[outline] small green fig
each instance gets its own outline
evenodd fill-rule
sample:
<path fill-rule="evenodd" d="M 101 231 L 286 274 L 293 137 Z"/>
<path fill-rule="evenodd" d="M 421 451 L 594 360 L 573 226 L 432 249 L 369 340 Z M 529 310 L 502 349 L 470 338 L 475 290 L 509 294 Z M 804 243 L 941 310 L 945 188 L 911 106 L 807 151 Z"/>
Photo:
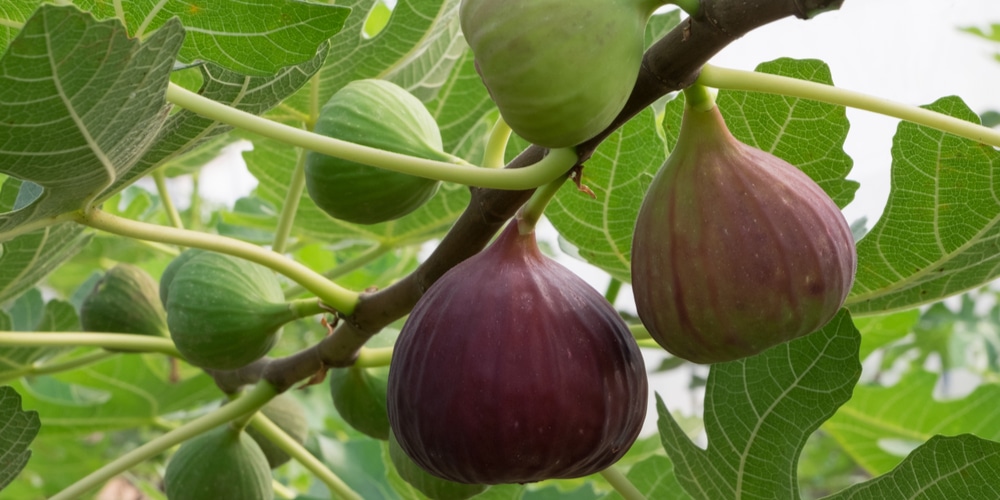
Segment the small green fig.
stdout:
<path fill-rule="evenodd" d="M 486 490 L 489 486 L 480 484 L 466 484 L 449 481 L 430 474 L 424 470 L 405 454 L 394 435 L 390 433 L 388 437 L 388 448 L 390 459 L 401 478 L 431 500 L 464 500 L 472 497 Z"/>
<path fill-rule="evenodd" d="M 192 256 L 175 271 L 169 284 L 166 308 L 170 335 L 181 354 L 191 363 L 202 368 L 221 370 L 240 368 L 264 356 L 277 343 L 280 328 L 285 324 L 302 316 L 301 312 L 285 301 L 280 284 L 273 271 L 260 265 L 228 255 L 205 251 Z"/>
<path fill-rule="evenodd" d="M 828 322 L 842 306 L 851 287 L 856 269 L 856 254 L 851 230 L 837 205 L 810 177 L 784 160 L 738 141 L 730 134 L 716 106 L 707 111 L 686 107 L 676 147 L 655 177 L 643 201 L 635 227 L 632 254 L 632 280 L 638 315 L 653 337 L 663 348 L 679 357 L 702 364 L 737 360 L 815 331 Z"/>
<path fill-rule="evenodd" d="M 369 369 L 354 366 L 346 368 L 337 368 L 330 371 L 330 385 L 332 398 L 336 409 L 344 420 L 355 429 L 375 439 L 386 440 L 389 435 L 389 421 L 386 407 L 387 373 L 373 374 Z"/>
<path fill-rule="evenodd" d="M 136 334 L 168 337 L 166 314 L 158 298 L 158 285 L 155 279 L 139 267 L 129 264 L 118 264 L 106 272 L 83 301 L 80 311 L 80 321 L 84 331 Z"/>
<path fill-rule="evenodd" d="M 435 120 L 420 101 L 401 87 L 384 80 L 366 79 L 351 82 L 334 94 L 322 108 L 314 131 L 322 135 L 366 146 L 425 159 L 451 161 L 451 156 L 443 152 L 442 140 Z M 334 218 L 360 224 L 374 224 L 399 218 L 417 209 L 434 195 L 440 183 L 435 180 L 399 173 L 310 151 L 306 158 L 306 186 L 310 197 L 319 208 Z"/>
<path fill-rule="evenodd" d="M 273 500 L 272 476 L 265 456 L 256 442 L 244 433 L 226 424 L 185 442 L 170 459 L 164 474 L 166 495 L 169 500 Z"/>
<path fill-rule="evenodd" d="M 159 283 L 159 295 L 162 306 L 166 308 L 169 292 L 169 288 L 175 274 L 188 260 L 199 254 L 204 252 L 204 250 L 192 248 L 182 252 L 170 262 L 161 275 Z"/>
<path fill-rule="evenodd" d="M 666 2 L 660 0 L 462 0 L 459 13 L 462 30 L 475 58 L 476 66 L 484 83 L 504 118 L 513 131 L 528 141 L 544 147 L 557 148 L 574 146 L 596 135 L 608 126 L 623 108 L 637 79 L 643 54 L 645 25 L 655 9 Z"/>
<path fill-rule="evenodd" d="M 304 409 L 293 397 L 286 394 L 280 394 L 260 409 L 261 413 L 299 443 L 304 443 L 308 433 L 308 424 Z M 275 444 L 252 427 L 247 427 L 246 432 L 260 447 L 267 459 L 270 468 L 274 469 L 289 461 L 291 457 Z"/>

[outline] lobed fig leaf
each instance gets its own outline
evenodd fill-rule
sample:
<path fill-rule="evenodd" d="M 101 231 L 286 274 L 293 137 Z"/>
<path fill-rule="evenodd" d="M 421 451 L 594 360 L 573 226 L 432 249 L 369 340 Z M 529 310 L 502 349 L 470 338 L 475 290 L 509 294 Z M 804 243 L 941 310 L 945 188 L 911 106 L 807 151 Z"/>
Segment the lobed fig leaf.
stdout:
<path fill-rule="evenodd" d="M 424 470 L 406 455 L 393 435 L 389 432 L 388 441 L 388 449 L 391 462 L 402 479 L 432 500 L 464 500 L 472 497 L 486 490 L 487 486 L 479 484 L 466 484 L 458 483 L 439 478 L 430 474 Z"/>
<path fill-rule="evenodd" d="M 596 135 L 608 126 L 622 109 L 636 81 L 643 54 L 645 24 L 655 9 L 666 2 L 660 0 L 463 0 L 460 7 L 460 21 L 464 35 L 474 54 L 477 70 L 504 119 L 515 133 L 532 143 L 549 148 L 573 147 Z"/>
<path fill-rule="evenodd" d="M 303 407 L 293 397 L 286 394 L 279 394 L 260 409 L 261 413 L 299 443 L 304 443 L 308 433 L 308 422 Z M 263 452 L 271 469 L 277 468 L 289 461 L 291 457 L 278 446 L 252 427 L 247 427 L 246 432 L 256 442 Z"/>
<path fill-rule="evenodd" d="M 142 269 L 130 264 L 118 264 L 106 272 L 82 302 L 80 312 L 81 325 L 84 331 L 135 334 L 168 337 L 166 314 L 158 296 L 158 285 L 155 279 Z"/>
<path fill-rule="evenodd" d="M 419 100 L 404 89 L 388 81 L 373 79 L 352 81 L 335 93 L 322 108 L 314 131 L 325 136 L 401 154 L 427 159 L 450 161 L 451 156 L 443 152 L 441 135 L 435 120 Z M 417 209 L 435 194 L 441 182 L 434 180 L 391 171 L 310 151 L 305 159 L 306 185 L 309 196 L 319 208 L 332 217 L 359 224 L 374 224 L 399 218 Z"/>
<path fill-rule="evenodd" d="M 794 166 L 773 155 L 739 142 L 730 134 L 717 107 L 710 110 L 685 109 L 677 145 L 655 177 L 643 201 L 635 227 L 631 265 L 633 286 L 638 315 L 653 337 L 664 348 L 679 357 L 698 363 L 714 363 L 740 359 L 820 329 L 840 310 L 852 285 L 856 267 L 856 253 L 851 231 L 839 208 L 814 181 Z"/>
<path fill-rule="evenodd" d="M 284 324 L 297 318 L 297 313 L 284 299 L 280 284 L 273 271 L 260 265 L 228 255 L 204 251 L 190 257 L 173 273 L 169 285 L 166 303 L 167 319 L 170 335 L 179 351 L 191 364 L 208 369 L 224 370 L 240 368 L 262 357 L 272 348 L 279 338 L 279 330 Z"/>
<path fill-rule="evenodd" d="M 171 458 L 164 473 L 166 495 L 169 500 L 220 500 L 229 499 L 252 500 L 272 500 L 273 496 L 271 472 L 264 454 L 256 442 L 244 433 L 226 424 L 185 442 Z"/>
<path fill-rule="evenodd" d="M 335 407 L 342 418 L 355 429 L 375 439 L 385 440 L 389 439 L 389 423 L 386 405 L 387 382 L 385 374 L 373 374 L 369 369 L 353 366 L 346 368 L 337 368 L 330 371 L 330 386 L 332 399 Z"/>
<path fill-rule="evenodd" d="M 388 412 L 392 431 L 404 452 L 429 473 L 450 481 L 472 484 L 524 483 L 553 478 L 574 478 L 597 472 L 616 462 L 633 444 L 646 414 L 647 384 L 642 356 L 624 321 L 602 295 L 573 273 L 540 253 L 533 233 L 519 234 L 517 223 L 511 223 L 490 247 L 448 271 L 421 297 L 405 323 L 395 346 L 388 381 Z"/>

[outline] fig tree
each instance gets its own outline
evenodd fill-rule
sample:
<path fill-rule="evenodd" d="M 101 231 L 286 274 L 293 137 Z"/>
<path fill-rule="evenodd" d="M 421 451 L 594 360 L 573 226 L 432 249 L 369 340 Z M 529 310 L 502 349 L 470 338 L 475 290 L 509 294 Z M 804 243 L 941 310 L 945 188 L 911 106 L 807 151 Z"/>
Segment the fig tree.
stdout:
<path fill-rule="evenodd" d="M 443 152 L 442 140 L 435 120 L 419 100 L 404 89 L 388 81 L 373 79 L 352 81 L 335 93 L 321 109 L 314 131 L 326 136 L 366 146 L 427 159 L 450 161 L 451 156 Z M 353 223 L 374 224 L 399 218 L 420 207 L 434 195 L 440 183 L 434 180 L 391 171 L 310 151 L 306 158 L 306 186 L 310 197 L 318 207 L 332 217 Z"/>
<path fill-rule="evenodd" d="M 389 439 L 389 424 L 386 406 L 387 383 L 385 374 L 376 374 L 365 368 L 353 366 L 346 368 L 336 368 L 330 371 L 330 386 L 333 403 L 339 414 L 351 427 L 371 437 L 382 440 Z"/>
<path fill-rule="evenodd" d="M 638 434 L 646 412 L 647 384 L 641 354 L 625 323 L 612 306 L 587 283 L 539 251 L 533 232 L 520 235 L 517 223 L 511 223 L 491 246 L 448 271 L 421 297 L 408 318 L 396 343 L 388 379 L 388 413 L 392 431 L 404 452 L 429 473 L 454 482 L 474 484 L 523 483 L 552 478 L 572 478 L 591 474 L 610 466 L 628 450 Z"/>
<path fill-rule="evenodd" d="M 168 337 L 166 314 L 159 300 L 157 281 L 142 269 L 130 264 L 118 264 L 107 271 L 81 303 L 80 316 L 81 325 L 84 331 L 136 334 Z"/>
<path fill-rule="evenodd" d="M 253 500 L 272 500 L 273 494 L 271 472 L 264 454 L 252 438 L 228 425 L 224 425 L 185 442 L 170 459 L 164 474 L 165 489 L 168 500 L 221 500 L 230 499 Z"/>
<path fill-rule="evenodd" d="M 279 394 L 260 409 L 261 413 L 299 443 L 304 443 L 308 433 L 308 424 L 304 409 L 293 397 L 286 394 Z M 278 467 L 289 461 L 291 457 L 275 444 L 252 427 L 246 427 L 247 434 L 259 445 L 265 456 L 269 465 L 273 469 Z"/>
<path fill-rule="evenodd" d="M 431 475 L 410 459 L 400 447 L 394 436 L 389 432 L 388 441 L 388 450 L 391 462 L 402 479 L 426 496 L 432 500 L 465 500 L 485 491 L 487 485 L 475 484 L 463 484 L 450 481 Z"/>
<path fill-rule="evenodd" d="M 476 66 L 484 83 L 504 118 L 513 131 L 530 142 L 550 149 L 574 146 L 594 136 L 607 127 L 622 109 L 636 81 L 643 54 L 645 25 L 655 9 L 666 2 L 662 0 L 462 0 L 459 14 L 463 33 L 474 54 Z"/>
<path fill-rule="evenodd" d="M 742 143 L 730 134 L 716 106 L 707 111 L 686 107 L 676 146 L 656 176 L 643 200 L 635 227 L 631 261 L 632 279 L 638 315 L 654 339 L 670 353 L 699 364 L 736 360 L 815 331 L 827 323 L 842 306 L 852 284 L 856 267 L 856 254 L 851 230 L 839 209 L 822 188 L 795 166 L 769 153 Z"/>

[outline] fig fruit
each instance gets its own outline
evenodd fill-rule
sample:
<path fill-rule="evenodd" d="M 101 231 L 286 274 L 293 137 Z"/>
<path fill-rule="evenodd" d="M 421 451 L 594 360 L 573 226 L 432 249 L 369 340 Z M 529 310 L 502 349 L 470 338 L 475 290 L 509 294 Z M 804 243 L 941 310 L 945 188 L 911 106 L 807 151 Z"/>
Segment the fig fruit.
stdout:
<path fill-rule="evenodd" d="M 108 270 L 82 302 L 80 312 L 81 325 L 84 331 L 136 334 L 168 337 L 166 314 L 159 300 L 157 281 L 141 268 L 130 264 L 119 264 Z"/>
<path fill-rule="evenodd" d="M 206 251 L 200 249 L 192 248 L 182 252 L 170 262 L 161 275 L 159 285 L 159 293 L 161 304 L 166 307 L 169 294 L 169 288 L 175 274 L 186 262 L 195 256 Z"/>
<path fill-rule="evenodd" d="M 516 222 L 509 225 L 491 246 L 445 273 L 418 301 L 399 335 L 389 370 L 387 402 L 391 428 L 404 452 L 429 473 L 450 481 L 473 484 L 523 483 L 552 478 L 574 478 L 600 471 L 617 461 L 633 444 L 646 414 L 647 385 L 642 356 L 624 321 L 604 297 L 577 276 L 540 252 L 533 232 L 521 235 Z"/>
<path fill-rule="evenodd" d="M 299 443 L 304 443 L 308 433 L 308 424 L 304 409 L 293 397 L 286 394 L 279 394 L 259 410 L 265 416 Z M 290 456 L 274 443 L 252 427 L 247 427 L 246 432 L 259 446 L 263 452 L 271 469 L 277 468 L 290 460 Z"/>
<path fill-rule="evenodd" d="M 463 484 L 445 480 L 434 476 L 426 472 L 411 459 L 406 454 L 400 447 L 394 436 L 389 432 L 388 443 L 388 450 L 390 459 L 401 478 L 431 500 L 464 500 L 472 497 L 486 490 L 487 486 L 479 484 Z"/>
<path fill-rule="evenodd" d="M 319 309 L 300 309 L 298 301 L 286 304 L 280 284 L 273 271 L 263 266 L 228 255 L 205 251 L 188 258 L 173 274 L 169 284 L 166 305 L 169 332 L 178 350 L 191 364 L 207 369 L 226 370 L 239 368 L 264 356 L 278 341 L 280 328 L 286 323 L 310 313 L 319 313 Z"/>
<path fill-rule="evenodd" d="M 334 138 L 387 151 L 433 160 L 450 161 L 451 156 L 443 152 L 442 139 L 435 120 L 420 101 L 404 89 L 388 81 L 373 79 L 352 81 L 335 93 L 322 108 L 313 132 Z M 305 174 L 308 194 L 318 207 L 334 218 L 358 224 L 374 224 L 399 218 L 417 209 L 431 198 L 438 189 L 439 181 L 391 171 L 310 151 L 306 156 Z"/>
<path fill-rule="evenodd" d="M 185 442 L 171 458 L 164 473 L 166 495 L 169 500 L 221 500 L 230 499 L 253 500 L 273 500 L 272 476 L 263 452 L 252 438 L 228 425 L 223 425 Z"/>
<path fill-rule="evenodd" d="M 652 13 L 665 2 L 661 0 L 462 0 L 459 13 L 462 31 L 474 54 L 477 70 L 501 114 L 513 131 L 526 140 L 543 147 L 558 148 L 574 146 L 596 135 L 608 126 L 623 108 L 637 79 L 643 54 L 645 25 Z"/>
<path fill-rule="evenodd" d="M 330 371 L 330 386 L 333 403 L 339 414 L 351 427 L 375 439 L 386 440 L 389 436 L 389 424 L 386 406 L 387 381 L 385 376 L 371 373 L 368 369 L 354 366 L 346 368 L 337 368 Z"/>
<path fill-rule="evenodd" d="M 638 315 L 654 339 L 670 353 L 697 363 L 725 362 L 750 356 L 781 343 L 809 334 L 826 324 L 842 306 L 851 287 L 856 267 L 856 253 L 851 231 L 839 208 L 811 178 L 784 160 L 738 141 L 730 134 L 717 107 L 705 111 L 686 106 L 676 146 L 647 190 L 636 222 L 631 257 L 632 280 Z"/>

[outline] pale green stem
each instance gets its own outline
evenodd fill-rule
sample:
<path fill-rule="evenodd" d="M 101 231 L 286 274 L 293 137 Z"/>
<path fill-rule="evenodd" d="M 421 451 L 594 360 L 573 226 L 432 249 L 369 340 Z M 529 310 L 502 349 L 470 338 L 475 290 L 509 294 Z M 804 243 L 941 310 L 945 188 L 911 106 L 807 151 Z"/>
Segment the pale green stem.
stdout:
<path fill-rule="evenodd" d="M 518 212 L 516 218 L 519 232 L 523 235 L 533 232 L 537 223 L 541 217 L 548 204 L 568 178 L 568 176 L 555 180 L 539 188 Z"/>
<path fill-rule="evenodd" d="M 71 359 L 39 362 L 11 371 L 0 373 L 0 383 L 4 383 L 8 381 L 24 377 L 58 373 L 68 371 L 99 362 L 122 353 L 118 352 L 110 352 L 102 350 L 97 350 Z"/>
<path fill-rule="evenodd" d="M 192 230 L 199 230 L 202 224 L 201 211 L 201 204 L 202 200 L 199 193 L 200 187 L 200 171 L 197 171 L 192 174 L 192 192 L 190 200 L 189 211 L 190 218 L 189 229 Z"/>
<path fill-rule="evenodd" d="M 358 294 L 339 286 L 302 264 L 288 257 L 246 242 L 224 236 L 161 226 L 118 217 L 99 210 L 93 210 L 86 213 L 77 212 L 76 222 L 107 232 L 134 238 L 197 248 L 224 253 L 248 260 L 268 267 L 295 281 L 314 294 L 326 304 L 347 315 L 352 313 L 358 302 Z"/>
<path fill-rule="evenodd" d="M 305 298 L 289 301 L 289 307 L 297 318 L 303 318 L 329 312 L 323 308 L 321 302 L 315 298 Z"/>
<path fill-rule="evenodd" d="M 377 244 L 366 250 L 361 254 L 323 273 L 324 277 L 329 280 L 333 280 L 360 268 L 373 261 L 393 248 L 391 245 Z M 307 291 L 299 285 L 292 285 L 285 289 L 284 293 L 286 297 L 293 297 Z"/>
<path fill-rule="evenodd" d="M 285 253 L 289 237 L 294 225 L 294 221 L 305 186 L 305 170 L 306 152 L 300 149 L 297 161 L 290 180 L 275 232 L 275 238 L 271 248 L 278 253 Z"/>
<path fill-rule="evenodd" d="M 88 346 L 109 349 L 142 352 L 156 352 L 175 357 L 181 357 L 171 340 L 156 336 L 114 333 L 66 332 L 51 333 L 0 331 L 0 346 L 33 346 L 69 347 Z"/>
<path fill-rule="evenodd" d="M 704 112 L 712 110 L 716 106 L 714 92 L 707 87 L 700 84 L 696 83 L 683 90 L 685 97 L 685 105 L 688 107 L 698 111 Z"/>
<path fill-rule="evenodd" d="M 801 98 L 865 110 L 901 119 L 996 147 L 1000 147 L 1000 130 L 996 130 L 915 106 L 894 102 L 881 98 L 824 84 L 805 81 L 788 77 L 705 65 L 696 83 L 717 88 L 761 92 Z"/>
<path fill-rule="evenodd" d="M 609 303 L 614 304 L 617 298 L 622 287 L 622 281 L 615 278 L 611 278 L 604 295 L 605 298 Z"/>
<path fill-rule="evenodd" d="M 318 73 L 310 81 L 310 95 L 309 116 L 309 120 L 306 126 L 307 129 L 312 130 L 318 121 L 321 106 L 319 101 L 320 85 L 320 77 Z"/>
<path fill-rule="evenodd" d="M 617 467 L 612 466 L 598 473 L 626 500 L 646 500 L 646 498 L 631 482 Z"/>
<path fill-rule="evenodd" d="M 636 324 L 629 325 L 629 329 L 635 339 L 636 338 L 638 340 L 651 339 L 651 337 L 647 329 L 640 323 Z"/>
<path fill-rule="evenodd" d="M 294 490 L 288 487 L 276 480 L 272 480 L 272 486 L 274 490 L 275 495 L 283 499 L 289 500 L 293 500 L 298 497 L 298 493 Z"/>
<path fill-rule="evenodd" d="M 152 175 L 156 185 L 159 196 L 172 226 L 183 229 L 183 224 L 180 215 L 175 206 L 168 192 L 166 182 L 166 176 L 162 168 L 154 171 Z"/>
<path fill-rule="evenodd" d="M 353 500 L 362 500 L 361 496 L 355 492 L 318 459 L 306 450 L 304 446 L 286 433 L 263 414 L 257 413 L 250 422 L 251 426 L 310 471 L 326 484 L 330 491 L 341 498 Z"/>
<path fill-rule="evenodd" d="M 501 168 L 506 164 L 505 157 L 506 148 L 510 138 L 512 131 L 510 127 L 502 117 L 499 117 L 491 131 L 484 153 L 484 168 Z"/>
<path fill-rule="evenodd" d="M 137 240 L 136 242 L 141 245 L 165 254 L 172 257 L 176 257 L 181 252 L 177 248 L 171 246 L 149 241 L 141 240 Z"/>
<path fill-rule="evenodd" d="M 656 342 L 650 338 L 651 339 L 637 339 L 637 345 L 640 347 L 659 349 L 663 348 Z"/>
<path fill-rule="evenodd" d="M 566 172 L 576 162 L 576 153 L 572 149 L 554 150 L 540 162 L 528 167 L 516 169 L 484 169 L 444 162 L 423 159 L 364 146 L 324 136 L 262 118 L 211 100 L 171 83 L 167 90 L 167 100 L 198 114 L 220 122 L 295 146 L 328 155 L 385 169 L 422 177 L 474 186 L 498 189 L 517 190 L 530 189 L 550 182 Z"/>
<path fill-rule="evenodd" d="M 362 368 L 388 366 L 389 367 L 393 352 L 393 347 L 373 348 L 361 347 L 359 355 L 354 365 Z"/>
<path fill-rule="evenodd" d="M 107 464 L 53 496 L 48 500 L 68 500 L 80 498 L 83 494 L 103 484 L 115 476 L 164 451 L 187 440 L 213 429 L 247 413 L 256 411 L 278 394 L 271 384 L 262 381 L 237 400 L 227 404 L 218 409 L 191 421 L 138 447 Z"/>

